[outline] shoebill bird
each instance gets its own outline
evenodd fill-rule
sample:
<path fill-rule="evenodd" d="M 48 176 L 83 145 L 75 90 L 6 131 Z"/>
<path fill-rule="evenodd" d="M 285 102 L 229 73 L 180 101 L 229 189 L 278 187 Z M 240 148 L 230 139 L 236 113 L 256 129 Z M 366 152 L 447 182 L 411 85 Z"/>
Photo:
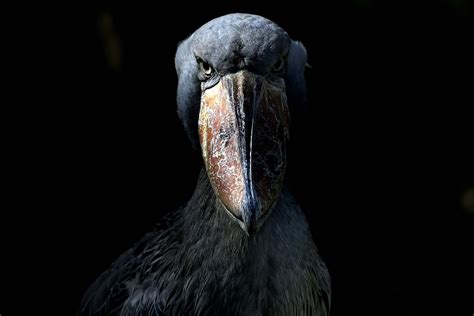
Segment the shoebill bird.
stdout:
<path fill-rule="evenodd" d="M 266 18 L 248 14 L 229 14 L 208 22 L 179 44 L 175 59 L 178 78 L 177 101 L 178 113 L 194 146 L 201 150 L 204 164 L 194 194 L 186 205 L 166 218 L 164 222 L 116 260 L 90 287 L 84 296 L 79 313 L 83 315 L 310 315 L 321 316 L 329 314 L 330 296 L 330 280 L 327 268 L 319 256 L 303 212 L 283 184 L 286 162 L 286 146 L 289 135 L 289 107 L 300 107 L 305 97 L 304 71 L 306 63 L 306 51 L 301 43 L 290 39 L 284 30 Z"/>

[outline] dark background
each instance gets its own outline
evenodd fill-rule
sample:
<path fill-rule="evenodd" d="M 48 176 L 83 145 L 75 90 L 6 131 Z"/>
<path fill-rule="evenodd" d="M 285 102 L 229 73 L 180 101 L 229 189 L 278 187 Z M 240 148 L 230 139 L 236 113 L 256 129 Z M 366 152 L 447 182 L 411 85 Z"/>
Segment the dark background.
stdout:
<path fill-rule="evenodd" d="M 331 273 L 333 289 L 332 315 L 470 315 L 474 312 L 473 203 L 468 192 L 474 188 L 473 157 L 473 18 L 468 1 L 383 3 L 361 0 L 307 3 L 194 2 L 157 5 L 105 2 L 91 6 L 69 21 L 69 12 L 63 12 L 65 24 L 54 25 L 53 41 L 62 49 L 47 51 L 59 70 L 53 84 L 45 83 L 46 99 L 37 105 L 12 107 L 5 121 L 5 151 L 8 159 L 5 213 L 12 215 L 13 233 L 3 228 L 2 265 L 6 263 L 1 284 L 8 294 L 0 303 L 1 315 L 36 313 L 71 315 L 75 311 L 86 288 L 109 264 L 143 235 L 167 212 L 186 202 L 194 188 L 200 165 L 200 154 L 192 150 L 176 114 L 174 56 L 178 42 L 212 18 L 235 11 L 261 14 L 283 27 L 292 37 L 305 43 L 311 68 L 306 71 L 310 108 L 294 115 L 287 181 L 306 213 L 317 245 Z"/>

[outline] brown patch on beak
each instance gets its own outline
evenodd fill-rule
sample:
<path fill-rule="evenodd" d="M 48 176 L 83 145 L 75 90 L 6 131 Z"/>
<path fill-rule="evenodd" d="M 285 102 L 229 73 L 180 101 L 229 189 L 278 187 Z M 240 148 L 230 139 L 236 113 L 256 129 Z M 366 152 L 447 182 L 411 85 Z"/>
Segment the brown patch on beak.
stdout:
<path fill-rule="evenodd" d="M 203 157 L 210 181 L 216 194 L 229 213 L 238 220 L 243 229 L 250 234 L 258 229 L 280 194 L 286 163 L 285 143 L 288 138 L 289 117 L 283 80 L 271 83 L 265 78 L 246 71 L 239 72 L 222 77 L 218 84 L 202 93 L 199 121 L 199 133 Z"/>
<path fill-rule="evenodd" d="M 239 144 L 237 134 L 235 110 L 232 108 L 233 104 L 228 99 L 228 93 L 220 81 L 216 86 L 206 91 L 203 95 L 201 101 L 201 107 L 199 123 L 199 133 L 203 156 L 209 177 L 215 191 L 222 202 L 237 218 L 241 219 L 240 205 L 242 201 L 244 193 L 243 169 L 242 162 L 240 158 Z"/>

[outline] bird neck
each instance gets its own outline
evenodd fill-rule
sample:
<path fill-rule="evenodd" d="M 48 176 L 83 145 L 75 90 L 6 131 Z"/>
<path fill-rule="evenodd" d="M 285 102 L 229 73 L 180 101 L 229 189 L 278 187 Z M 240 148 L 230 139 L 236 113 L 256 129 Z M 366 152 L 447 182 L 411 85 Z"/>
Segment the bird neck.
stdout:
<path fill-rule="evenodd" d="M 215 194 L 208 178 L 206 170 L 203 168 L 199 175 L 196 188 L 190 200 L 182 211 L 183 213 L 182 220 L 183 218 L 186 236 L 194 241 L 201 240 L 206 240 L 210 242 L 214 242 L 218 239 L 223 238 L 225 233 L 225 239 L 230 243 L 234 242 L 238 243 L 247 236 L 237 223 L 225 211 L 221 203 Z"/>
<path fill-rule="evenodd" d="M 312 241 L 310 231 L 303 213 L 287 190 L 284 189 L 271 213 L 259 231 L 254 236 L 248 236 L 240 227 L 223 209 L 210 184 L 206 173 L 203 169 L 200 174 L 196 190 L 188 203 L 180 212 L 181 223 L 178 237 L 182 243 L 180 261 L 190 274 L 196 273 L 199 280 L 219 276 L 218 284 L 222 284 L 229 291 L 235 287 L 247 288 L 249 293 L 257 289 L 264 289 L 268 286 L 267 282 L 280 282 L 282 278 L 286 280 L 301 280 L 293 282 L 285 283 L 284 288 L 293 286 L 298 287 L 308 276 L 309 272 L 301 269 L 305 264 L 313 265 L 307 261 L 317 258 L 316 249 Z"/>
<path fill-rule="evenodd" d="M 258 251 L 262 250 L 287 251 L 281 247 L 289 247 L 292 242 L 298 243 L 303 240 L 311 240 L 310 234 L 304 214 L 298 206 L 289 192 L 284 188 L 271 213 L 259 231 L 254 236 L 248 236 L 235 221 L 226 212 L 214 192 L 208 178 L 206 171 L 202 169 L 200 173 L 194 194 L 186 206 L 181 211 L 182 228 L 183 226 L 182 240 L 189 245 L 196 243 L 230 251 L 232 256 L 241 252 L 245 252 L 251 248 Z"/>

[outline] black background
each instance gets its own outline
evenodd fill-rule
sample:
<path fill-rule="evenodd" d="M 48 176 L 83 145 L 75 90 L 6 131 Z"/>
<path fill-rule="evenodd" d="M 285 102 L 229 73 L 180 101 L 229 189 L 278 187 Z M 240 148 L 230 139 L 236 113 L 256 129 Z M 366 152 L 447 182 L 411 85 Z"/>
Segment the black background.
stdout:
<path fill-rule="evenodd" d="M 310 104 L 306 112 L 294 117 L 288 176 L 289 185 L 306 212 L 317 245 L 330 271 L 333 284 L 332 315 L 472 315 L 474 308 L 473 216 L 460 209 L 462 192 L 473 185 L 473 61 L 473 18 L 465 1 L 395 4 L 361 1 L 302 3 L 222 2 L 217 3 L 199 2 L 156 5 L 103 3 L 85 8 L 85 12 L 65 25 L 53 25 L 55 48 L 50 55 L 60 70 L 53 84 L 44 84 L 45 101 L 33 106 L 19 105 L 11 109 L 5 123 L 5 142 L 7 181 L 5 212 L 12 216 L 12 222 L 1 221 L 15 231 L 3 230 L 2 263 L 12 263 L 12 268 L 3 269 L 2 286 L 9 296 L 1 301 L 0 314 L 11 315 L 23 315 L 29 312 L 64 315 L 74 314 L 84 290 L 118 255 L 127 249 L 146 232 L 167 212 L 185 203 L 192 193 L 200 166 L 200 154 L 192 150 L 176 113 L 175 97 L 177 80 L 174 68 L 174 55 L 177 43 L 210 19 L 230 12 L 245 12 L 263 15 L 283 27 L 293 39 L 301 40 L 307 48 L 311 68 L 306 73 Z M 105 12 L 112 17 L 114 30 L 120 39 L 123 56 L 119 71 L 110 68 L 104 53 L 104 40 L 99 26 Z"/>

